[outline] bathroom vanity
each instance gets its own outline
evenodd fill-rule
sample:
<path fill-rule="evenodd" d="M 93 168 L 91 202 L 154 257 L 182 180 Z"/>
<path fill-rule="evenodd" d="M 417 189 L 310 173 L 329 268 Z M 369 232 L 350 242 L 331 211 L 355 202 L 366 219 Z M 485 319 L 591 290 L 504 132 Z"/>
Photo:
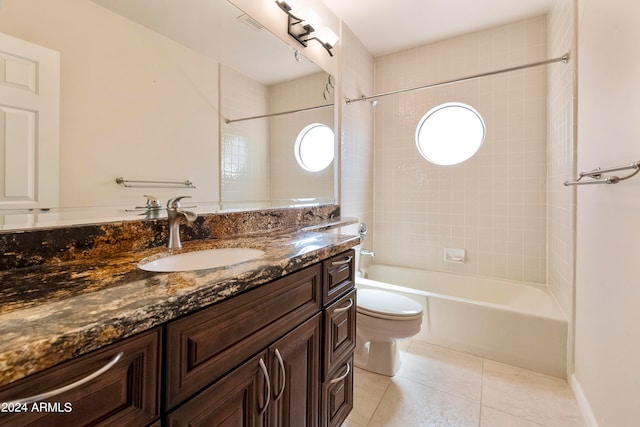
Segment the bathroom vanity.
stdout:
<path fill-rule="evenodd" d="M 355 342 L 354 246 L 359 243 L 358 237 L 301 230 L 295 232 L 234 238 L 232 243 L 264 249 L 263 258 L 226 268 L 177 273 L 151 273 L 138 270 L 130 257 L 111 258 L 83 273 L 83 261 L 65 265 L 65 277 L 74 286 L 63 287 L 68 295 L 43 299 L 42 303 L 14 302 L 0 313 L 0 334 L 7 339 L 0 346 L 0 360 L 3 364 L 0 392 L 0 425 L 65 425 L 198 426 L 227 425 L 340 426 L 353 405 L 353 353 Z M 104 371 L 87 382 L 35 403 L 14 403 L 10 401 L 54 390 L 80 380 L 97 371 Z M 31 269 L 20 269 L 3 273 L 2 280 L 30 280 Z M 50 267 L 38 267 L 43 282 L 62 277 Z M 113 281 L 113 274 L 121 274 L 119 283 L 101 287 L 99 277 Z M 204 247 L 213 243 L 202 241 L 185 244 L 187 250 Z M 224 247 L 232 242 L 221 239 L 214 242 Z"/>
<path fill-rule="evenodd" d="M 166 406 L 169 410 L 184 401 L 189 401 L 168 414 L 169 425 L 202 426 L 223 425 L 230 419 L 237 420 L 238 425 L 246 425 L 339 426 L 352 408 L 353 384 L 353 351 L 355 347 L 355 298 L 353 274 L 353 251 L 349 251 L 278 280 L 270 284 L 168 324 L 167 329 L 167 371 Z M 217 381 L 200 393 L 195 392 L 213 380 Z M 334 289 L 344 291 L 337 294 Z M 238 365 L 239 360 L 247 361 Z"/>

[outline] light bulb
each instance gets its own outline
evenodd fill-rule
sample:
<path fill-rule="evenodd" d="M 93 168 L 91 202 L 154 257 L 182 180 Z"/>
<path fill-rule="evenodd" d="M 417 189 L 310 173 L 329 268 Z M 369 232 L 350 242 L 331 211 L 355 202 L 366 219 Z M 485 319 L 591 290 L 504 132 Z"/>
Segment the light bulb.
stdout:
<path fill-rule="evenodd" d="M 308 6 L 301 7 L 303 8 L 290 11 L 293 15 L 301 20 L 303 25 L 309 25 L 314 28 L 318 28 L 321 23 L 321 19 L 315 11 Z"/>
<path fill-rule="evenodd" d="M 317 32 L 316 31 L 315 37 L 323 43 L 328 45 L 332 47 L 336 44 L 339 39 L 338 35 L 335 34 L 329 27 L 324 27 Z"/>

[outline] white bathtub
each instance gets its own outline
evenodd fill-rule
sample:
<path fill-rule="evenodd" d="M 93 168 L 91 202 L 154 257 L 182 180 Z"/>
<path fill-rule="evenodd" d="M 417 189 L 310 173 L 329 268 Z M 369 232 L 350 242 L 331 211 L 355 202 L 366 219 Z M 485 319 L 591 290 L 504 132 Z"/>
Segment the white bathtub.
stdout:
<path fill-rule="evenodd" d="M 370 265 L 365 274 L 366 278 L 356 277 L 356 288 L 382 288 L 403 294 L 421 303 L 425 310 L 421 332 L 414 339 L 420 340 L 566 379 L 567 361 L 567 339 L 568 327 L 566 318 L 545 286 L 524 283 L 383 265 Z"/>

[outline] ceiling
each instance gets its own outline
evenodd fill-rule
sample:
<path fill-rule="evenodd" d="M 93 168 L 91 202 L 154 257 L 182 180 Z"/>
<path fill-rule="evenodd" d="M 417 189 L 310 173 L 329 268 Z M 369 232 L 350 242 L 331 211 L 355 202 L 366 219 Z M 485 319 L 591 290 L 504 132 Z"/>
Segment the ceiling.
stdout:
<path fill-rule="evenodd" d="M 309 62 L 293 64 L 293 51 L 262 27 L 250 25 L 256 21 L 242 19 L 245 15 L 225 0 L 191 0 L 187 3 L 180 0 L 92 0 L 97 3 L 119 14 L 169 37 L 197 51 L 215 58 L 250 77 L 267 84 L 317 72 L 317 68 Z M 344 21 L 371 53 L 376 57 L 463 34 L 543 14 L 548 10 L 554 0 L 321 0 L 340 20 Z M 280 64 L 278 69 L 254 66 L 265 63 Z M 299 0 L 298 3 L 309 4 L 313 0 Z"/>
<path fill-rule="evenodd" d="M 380 56 L 463 34 L 508 23 L 517 20 L 540 15 L 548 10 L 554 0 L 323 0 L 327 7 L 348 26 L 374 56 Z"/>

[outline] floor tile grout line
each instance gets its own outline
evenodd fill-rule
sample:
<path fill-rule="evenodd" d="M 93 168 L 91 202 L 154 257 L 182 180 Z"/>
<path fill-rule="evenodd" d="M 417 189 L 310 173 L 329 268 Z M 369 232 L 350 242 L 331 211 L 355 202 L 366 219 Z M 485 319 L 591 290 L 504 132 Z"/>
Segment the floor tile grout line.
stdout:
<path fill-rule="evenodd" d="M 384 391 L 378 401 L 375 408 L 367 420 L 366 425 L 365 427 L 368 427 L 371 422 L 371 421 L 378 410 L 381 404 L 384 399 L 384 397 L 388 391 L 390 384 L 391 386 L 391 381 L 389 381 L 386 386 Z"/>
<path fill-rule="evenodd" d="M 484 385 L 485 371 L 485 362 L 488 361 L 501 364 L 501 365 L 512 366 L 507 364 L 482 357 L 482 362 L 481 400 L 480 411 L 480 423 L 482 418 L 482 410 L 488 408 L 506 415 L 517 418 L 531 424 L 541 427 L 550 427 L 542 423 L 537 420 L 533 420 L 529 418 L 506 411 L 504 409 L 485 404 L 483 400 Z M 537 375 L 542 375 L 548 377 L 554 378 L 555 377 L 533 371 L 530 371 Z M 482 427 L 481 425 L 478 427 Z"/>
<path fill-rule="evenodd" d="M 520 420 L 525 421 L 526 423 L 541 427 L 553 427 L 546 424 L 544 424 L 537 420 L 517 415 L 514 414 L 504 410 L 505 409 L 496 408 L 491 406 L 485 405 L 481 405 L 484 407 L 492 410 L 493 411 L 501 413 L 506 415 L 510 417 L 516 418 Z"/>
<path fill-rule="evenodd" d="M 410 382 L 417 385 L 425 387 L 438 392 L 443 393 L 456 398 L 467 401 L 467 402 L 480 405 L 482 401 L 478 400 L 474 400 L 460 395 L 452 392 L 448 390 L 423 383 L 404 376 L 397 375 L 393 378 L 399 378 Z"/>
<path fill-rule="evenodd" d="M 452 392 L 444 388 L 437 387 L 427 384 L 415 380 L 410 377 L 402 376 L 401 374 L 397 374 L 390 378 L 398 377 L 409 381 L 415 384 L 427 387 L 433 390 L 444 393 L 457 398 L 462 399 L 468 402 L 476 404 L 482 404 L 482 378 L 484 366 L 484 358 L 482 357 L 469 354 L 469 355 L 481 359 L 481 381 L 480 386 L 481 386 L 479 399 L 475 400 Z M 415 341 L 411 340 L 411 343 L 403 353 L 408 353 L 410 349 L 411 345 Z M 443 347 L 435 345 L 436 346 L 450 351 L 452 351 Z M 467 353 L 457 352 L 463 354 Z"/>

